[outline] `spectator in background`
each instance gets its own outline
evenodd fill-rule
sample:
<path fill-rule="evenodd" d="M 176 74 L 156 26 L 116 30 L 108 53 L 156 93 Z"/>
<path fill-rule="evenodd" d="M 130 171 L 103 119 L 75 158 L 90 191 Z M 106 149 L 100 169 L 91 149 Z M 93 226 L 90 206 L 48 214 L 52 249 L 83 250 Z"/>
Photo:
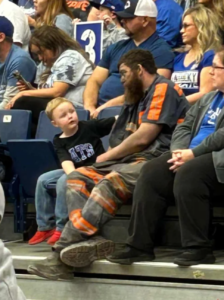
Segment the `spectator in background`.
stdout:
<path fill-rule="evenodd" d="M 15 4 L 7 0 L 0 0 L 0 16 L 4 16 L 8 19 L 10 20 L 14 27 L 13 41 L 16 45 L 21 47 L 25 50 L 28 51 L 29 39 L 30 41 L 31 34 L 27 18 L 23 11 Z"/>
<path fill-rule="evenodd" d="M 183 10 L 182 7 L 173 0 L 154 0 L 158 10 L 157 23 L 156 29 L 159 36 L 165 40 L 170 46 L 172 48 L 176 47 L 181 45 L 181 37 L 180 32 L 182 21 Z"/>
<path fill-rule="evenodd" d="M 199 100 L 203 95 L 209 92 L 213 89 L 211 77 L 209 72 L 214 56 L 214 50 L 222 43 L 217 31 L 218 25 L 217 17 L 212 12 L 212 11 L 202 6 L 198 5 L 186 11 L 183 16 L 183 26 L 181 30 L 183 41 L 186 45 L 190 46 L 190 50 L 186 52 L 178 54 L 175 58 L 173 71 L 172 80 L 182 88 L 189 102 L 192 104 Z"/>
<path fill-rule="evenodd" d="M 90 1 L 90 5 L 98 9 L 98 11 L 96 14 L 97 21 L 101 20 L 104 21 L 103 45 L 103 50 L 104 50 L 109 46 L 121 40 L 128 39 L 128 37 L 125 32 L 125 31 L 121 25 L 121 24 L 116 15 L 115 12 L 122 11 L 124 8 L 124 3 L 120 0 L 108 0 L 102 1 L 92 0 L 94 1 Z M 89 17 L 88 20 L 89 22 Z"/>
<path fill-rule="evenodd" d="M 212 251 L 213 242 L 209 236 L 211 220 L 211 201 L 216 198 L 223 199 L 224 195 L 224 93 L 224 52 L 222 48 L 214 57 L 211 73 L 213 85 L 216 90 L 202 97 L 188 112 L 183 123 L 177 126 L 174 132 L 171 143 L 171 151 L 145 164 L 138 179 L 133 198 L 133 202 L 129 232 L 129 237 L 126 242 L 126 246 L 120 251 L 116 251 L 107 259 L 112 262 L 124 264 L 155 259 L 154 251 L 156 236 L 165 215 L 168 206 L 176 200 L 179 218 L 183 253 L 178 257 L 173 262 L 184 267 L 200 264 L 211 264 L 216 261 Z"/>
<path fill-rule="evenodd" d="M 73 27 L 72 23 L 73 15 L 69 8 L 68 8 L 66 0 L 34 0 L 34 5 L 36 12 L 37 16 L 37 20 L 33 19 L 29 16 L 28 15 L 29 24 L 30 26 L 35 27 L 39 27 L 45 25 L 52 26 L 56 25 L 55 26 L 59 28 L 65 32 L 71 37 L 73 37 Z"/>
<path fill-rule="evenodd" d="M 21 92 L 19 93 L 12 99 L 7 108 L 31 110 L 33 119 L 33 125 L 37 124 L 40 112 L 45 109 L 48 102 L 52 99 L 58 97 L 65 97 L 72 102 L 77 107 L 83 107 L 82 96 L 85 85 L 93 70 L 93 65 L 89 60 L 87 55 L 78 43 L 67 35 L 65 32 L 56 27 L 44 25 L 34 31 L 30 42 L 31 52 L 37 54 L 39 59 L 41 62 L 38 68 L 36 80 L 38 85 L 38 89 L 33 88 L 28 90 L 24 85 L 19 84 Z"/>
<path fill-rule="evenodd" d="M 25 9 L 34 8 L 34 5 L 33 0 L 19 0 L 18 3 L 18 5 L 24 7 Z"/>
<path fill-rule="evenodd" d="M 141 48 L 151 51 L 156 63 L 159 75 L 163 75 L 167 78 L 170 78 L 173 64 L 174 55 L 166 42 L 157 35 L 156 30 L 156 25 L 157 9 L 153 0 L 132 0 L 126 2 L 125 10 L 117 13 L 117 14 L 122 20 L 126 33 L 131 38 L 125 41 L 121 41 L 108 47 L 104 54 L 102 59 L 94 71 L 93 74 L 88 81 L 84 93 L 84 107 L 91 112 L 91 117 L 95 118 L 102 109 L 112 106 L 121 105 L 124 103 L 124 88 L 121 83 L 118 68 L 118 62 L 122 55 L 132 49 Z"/>
<path fill-rule="evenodd" d="M 219 24 L 220 32 L 222 39 L 222 44 L 224 44 L 224 0 L 198 0 L 198 3 L 201 4 L 202 4 L 212 10 L 218 19 Z"/>
<path fill-rule="evenodd" d="M 173 0 L 176 2 L 185 10 L 186 10 L 196 5 L 197 1 L 198 0 Z"/>
<path fill-rule="evenodd" d="M 9 102 L 19 91 L 16 85 L 17 81 L 13 75 L 14 72 L 18 70 L 20 73 L 27 81 L 32 82 L 34 81 L 36 73 L 36 66 L 30 57 L 28 53 L 19 47 L 13 44 L 13 33 L 14 29 L 12 24 L 7 18 L 0 16 L 0 109 L 4 109 Z"/>

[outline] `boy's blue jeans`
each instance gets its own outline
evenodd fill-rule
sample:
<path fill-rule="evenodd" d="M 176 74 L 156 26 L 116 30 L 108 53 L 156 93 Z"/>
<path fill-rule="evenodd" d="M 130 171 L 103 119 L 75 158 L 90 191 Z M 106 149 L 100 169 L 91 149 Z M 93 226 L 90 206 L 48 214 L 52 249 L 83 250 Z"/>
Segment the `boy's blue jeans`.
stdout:
<path fill-rule="evenodd" d="M 56 230 L 62 231 L 68 219 L 68 213 L 66 201 L 66 184 L 67 176 L 61 168 L 60 170 L 56 170 L 45 173 L 38 178 L 35 195 L 36 217 L 39 232 L 40 231 L 45 231 L 50 230 L 56 227 Z M 56 191 L 57 195 L 56 199 L 48 192 L 47 187 L 48 184 L 52 184 L 57 182 L 56 187 Z"/>

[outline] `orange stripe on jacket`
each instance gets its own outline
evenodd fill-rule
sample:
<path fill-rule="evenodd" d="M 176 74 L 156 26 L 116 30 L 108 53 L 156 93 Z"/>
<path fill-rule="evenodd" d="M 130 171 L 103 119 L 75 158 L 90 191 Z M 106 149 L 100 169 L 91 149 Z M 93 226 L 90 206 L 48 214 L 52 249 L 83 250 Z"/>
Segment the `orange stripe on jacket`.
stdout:
<path fill-rule="evenodd" d="M 159 119 L 162 109 L 168 87 L 168 85 L 167 83 L 163 83 L 161 84 L 157 84 L 155 90 L 148 114 L 147 118 L 150 120 L 155 120 L 155 121 L 159 120 Z"/>
<path fill-rule="evenodd" d="M 183 117 L 182 119 L 178 119 L 177 124 L 180 124 L 184 122 L 184 121 Z"/>
<path fill-rule="evenodd" d="M 98 173 L 94 169 L 86 167 L 80 167 L 82 168 L 78 168 L 77 171 L 78 172 L 89 178 L 93 180 L 95 184 L 99 184 L 98 183 L 104 176 Z"/>
<path fill-rule="evenodd" d="M 99 230 L 82 217 L 81 209 L 76 209 L 78 210 L 74 210 L 69 214 L 69 218 L 75 228 L 79 230 L 88 235 L 92 235 L 96 233 Z"/>
<path fill-rule="evenodd" d="M 139 126 L 142 122 L 142 116 L 144 115 L 145 111 L 143 111 L 139 113 L 139 117 L 138 122 Z"/>
<path fill-rule="evenodd" d="M 71 188 L 78 192 L 80 192 L 88 197 L 90 196 L 90 192 L 88 191 L 86 187 L 86 183 L 85 182 L 81 180 L 72 179 L 70 180 L 71 179 L 67 180 L 67 185 Z"/>
<path fill-rule="evenodd" d="M 114 215 L 115 215 L 117 209 L 117 205 L 116 204 L 113 200 L 114 199 L 110 199 L 107 197 L 103 196 L 99 190 L 100 189 L 95 188 L 91 195 L 92 200 L 96 202 L 108 212 L 109 214 Z"/>
<path fill-rule="evenodd" d="M 176 84 L 175 83 L 174 88 L 177 92 L 179 96 L 182 96 L 184 94 L 182 89 Z"/>

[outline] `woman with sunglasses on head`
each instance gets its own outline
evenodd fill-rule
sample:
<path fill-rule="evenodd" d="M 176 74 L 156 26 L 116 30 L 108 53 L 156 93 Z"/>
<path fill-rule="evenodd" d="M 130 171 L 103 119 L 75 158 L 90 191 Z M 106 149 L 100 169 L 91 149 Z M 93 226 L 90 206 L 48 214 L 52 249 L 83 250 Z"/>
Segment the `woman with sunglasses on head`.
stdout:
<path fill-rule="evenodd" d="M 199 100 L 203 95 L 213 90 L 211 80 L 211 76 L 209 73 L 214 56 L 214 49 L 220 46 L 221 42 L 220 36 L 218 34 L 217 30 L 218 26 L 218 22 L 216 17 L 211 10 L 200 5 L 189 9 L 183 14 L 183 25 L 181 31 L 183 41 L 188 50 L 177 55 L 174 61 L 173 73 L 171 79 L 182 88 L 189 102 L 193 104 Z"/>
<path fill-rule="evenodd" d="M 73 35 L 73 26 L 72 22 L 73 18 L 73 15 L 68 6 L 66 0 L 34 0 L 34 6 L 36 13 L 36 20 L 28 16 L 29 25 L 33 27 L 39 27 L 43 25 L 55 26 L 59 28 L 65 32 L 70 36 L 72 37 Z"/>

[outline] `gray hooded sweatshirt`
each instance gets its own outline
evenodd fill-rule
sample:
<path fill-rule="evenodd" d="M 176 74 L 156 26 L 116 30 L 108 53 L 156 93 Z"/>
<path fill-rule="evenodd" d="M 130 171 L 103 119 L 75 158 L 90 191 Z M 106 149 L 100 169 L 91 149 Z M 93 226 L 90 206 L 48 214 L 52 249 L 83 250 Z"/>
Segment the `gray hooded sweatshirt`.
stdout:
<path fill-rule="evenodd" d="M 26 299 L 24 295 L 20 289 L 17 284 L 16 278 L 13 266 L 12 256 L 10 251 L 5 247 L 3 242 L 0 239 L 0 299 L 3 300 L 24 300 Z M 0 224 L 2 220 L 4 212 L 5 204 L 5 199 L 3 190 L 1 184 L 0 185 Z"/>

